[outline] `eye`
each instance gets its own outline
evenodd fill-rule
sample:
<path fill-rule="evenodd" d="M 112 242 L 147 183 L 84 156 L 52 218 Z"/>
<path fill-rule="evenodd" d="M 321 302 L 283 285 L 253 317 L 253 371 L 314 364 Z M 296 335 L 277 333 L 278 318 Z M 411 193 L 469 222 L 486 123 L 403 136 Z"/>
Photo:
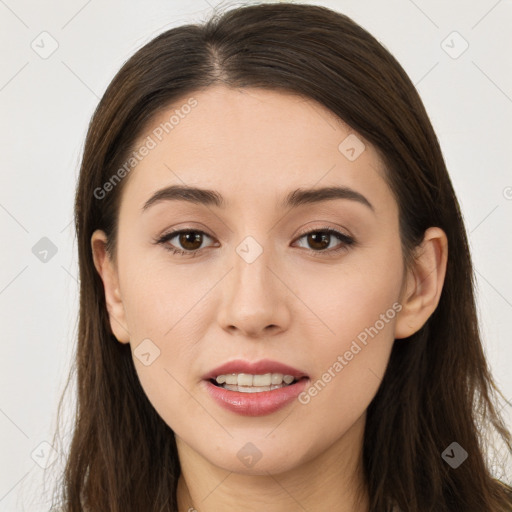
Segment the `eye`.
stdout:
<path fill-rule="evenodd" d="M 154 242 L 163 245 L 165 249 L 175 254 L 195 256 L 201 252 L 203 237 L 212 238 L 204 232 L 199 230 L 191 230 L 184 229 L 171 232 L 163 235 Z M 177 242 L 185 249 L 180 249 L 169 243 L 173 238 L 177 238 Z"/>
<path fill-rule="evenodd" d="M 156 239 L 154 243 L 163 245 L 165 249 L 174 254 L 193 257 L 202 252 L 203 247 L 201 247 L 205 237 L 212 239 L 209 235 L 200 230 L 184 229 L 167 233 Z M 325 227 L 304 233 L 296 240 L 300 240 L 306 237 L 306 241 L 312 248 L 307 251 L 315 255 L 324 256 L 320 253 L 337 253 L 342 250 L 347 250 L 351 245 L 355 244 L 355 240 L 351 237 L 329 227 Z M 333 236 L 340 242 L 338 246 L 334 248 L 330 247 Z M 176 246 L 170 243 L 175 237 L 182 248 Z"/>
<path fill-rule="evenodd" d="M 326 252 L 330 254 L 337 253 L 342 250 L 347 250 L 351 245 L 355 244 L 355 240 L 351 237 L 334 229 L 329 227 L 325 227 L 302 234 L 297 240 L 300 240 L 306 237 L 306 243 L 314 248 L 308 250 L 315 255 L 321 256 L 323 254 L 317 254 Z M 341 243 L 335 248 L 330 247 L 333 237 L 334 236 Z"/>

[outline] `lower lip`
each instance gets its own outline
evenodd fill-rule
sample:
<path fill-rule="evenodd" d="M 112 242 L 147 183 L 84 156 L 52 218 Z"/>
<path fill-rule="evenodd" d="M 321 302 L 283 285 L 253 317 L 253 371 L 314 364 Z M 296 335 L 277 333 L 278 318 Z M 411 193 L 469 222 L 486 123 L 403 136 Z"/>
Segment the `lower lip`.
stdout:
<path fill-rule="evenodd" d="M 232 412 L 246 416 L 261 416 L 270 414 L 284 407 L 297 398 L 299 394 L 303 392 L 310 379 L 304 378 L 295 383 L 287 386 L 269 391 L 250 393 L 232 391 L 216 386 L 209 381 L 204 381 L 207 390 L 212 398 L 222 407 Z"/>

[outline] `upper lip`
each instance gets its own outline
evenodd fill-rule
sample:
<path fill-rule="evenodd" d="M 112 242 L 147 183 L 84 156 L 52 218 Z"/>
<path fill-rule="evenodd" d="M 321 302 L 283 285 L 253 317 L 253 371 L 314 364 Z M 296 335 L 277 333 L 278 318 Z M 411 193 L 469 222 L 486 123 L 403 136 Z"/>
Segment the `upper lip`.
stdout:
<path fill-rule="evenodd" d="M 255 362 L 251 362 L 242 360 L 234 360 L 223 364 L 213 369 L 203 376 L 204 380 L 214 379 L 220 375 L 236 373 L 242 373 L 256 375 L 263 375 L 269 373 L 280 373 L 284 375 L 290 375 L 298 379 L 303 377 L 307 377 L 307 374 L 297 369 L 279 362 L 267 359 L 263 359 Z"/>

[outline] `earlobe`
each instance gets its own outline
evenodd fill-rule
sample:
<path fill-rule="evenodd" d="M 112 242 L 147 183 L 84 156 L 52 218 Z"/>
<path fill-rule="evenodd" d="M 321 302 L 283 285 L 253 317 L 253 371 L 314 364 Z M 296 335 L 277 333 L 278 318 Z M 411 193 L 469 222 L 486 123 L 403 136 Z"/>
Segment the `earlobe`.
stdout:
<path fill-rule="evenodd" d="M 106 249 L 107 238 L 104 232 L 100 230 L 95 230 L 91 238 L 91 248 L 95 267 L 103 282 L 106 302 L 111 328 L 114 335 L 120 343 L 129 343 L 130 339 L 129 333 L 126 322 L 124 307 L 119 287 L 119 281 L 117 271 Z"/>
<path fill-rule="evenodd" d="M 418 331 L 426 322 L 435 310 L 439 302 L 443 288 L 448 257 L 448 243 L 446 235 L 443 230 L 437 227 L 432 227 L 426 230 L 422 244 L 417 248 L 414 259 L 413 268 L 409 269 L 400 302 L 402 307 L 395 324 L 395 338 L 406 338 Z"/>

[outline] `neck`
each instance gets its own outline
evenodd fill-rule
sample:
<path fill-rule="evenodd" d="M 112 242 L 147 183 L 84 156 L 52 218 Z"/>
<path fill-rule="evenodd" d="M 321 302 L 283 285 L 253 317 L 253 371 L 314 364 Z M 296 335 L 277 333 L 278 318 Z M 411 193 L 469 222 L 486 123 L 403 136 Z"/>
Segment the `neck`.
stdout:
<path fill-rule="evenodd" d="M 178 505 L 178 512 L 212 512 L 220 510 L 245 510 L 249 512 L 264 510 L 268 512 L 287 512 L 291 510 L 335 510 L 339 512 L 368 512 L 369 503 L 362 466 L 362 447 L 366 415 L 364 413 L 341 438 L 311 459 L 287 471 L 260 475 L 235 473 L 214 465 L 193 450 L 180 438 L 176 436 L 181 468 L 177 491 Z"/>

